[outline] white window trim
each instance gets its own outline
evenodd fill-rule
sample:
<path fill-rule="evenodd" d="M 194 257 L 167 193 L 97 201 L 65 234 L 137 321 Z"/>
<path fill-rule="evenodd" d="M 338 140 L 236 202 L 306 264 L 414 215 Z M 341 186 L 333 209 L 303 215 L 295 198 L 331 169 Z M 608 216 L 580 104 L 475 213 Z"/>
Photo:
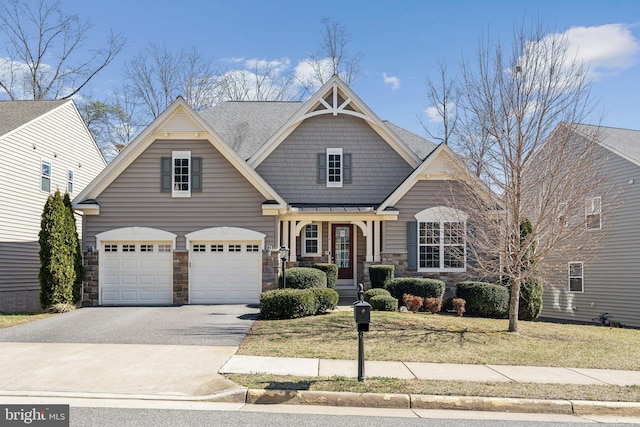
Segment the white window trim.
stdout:
<path fill-rule="evenodd" d="M 302 256 L 322 256 L 322 223 L 314 223 L 309 224 L 305 225 L 302 229 Z M 306 234 L 306 227 L 311 226 L 309 225 L 313 225 L 317 226 L 317 238 L 314 240 L 317 240 L 317 245 L 318 251 L 314 253 L 312 252 L 306 252 L 306 243 L 307 239 Z"/>
<path fill-rule="evenodd" d="M 342 188 L 344 179 L 344 163 L 343 148 L 326 148 L 326 181 L 327 187 L 332 188 Z M 329 165 L 329 155 L 340 155 L 340 182 L 330 182 L 329 177 L 330 166 Z"/>
<path fill-rule="evenodd" d="M 585 225 L 587 230 L 600 230 L 602 227 L 602 199 L 599 195 L 598 197 L 593 197 L 586 200 L 585 209 Z M 590 215 L 596 215 L 597 214 L 599 219 L 598 227 L 593 228 L 589 228 L 588 217 Z M 598 205 L 599 209 L 597 211 L 593 209 L 594 201 L 598 199 Z"/>
<path fill-rule="evenodd" d="M 419 212 L 414 216 L 418 223 L 416 229 L 416 244 L 418 272 L 465 272 L 467 269 L 467 234 L 466 222 L 469 216 L 462 211 L 452 208 L 444 206 L 436 206 L 438 207 L 429 208 Z M 420 223 L 426 223 L 428 222 L 439 223 L 440 241 L 439 248 L 440 264 L 441 268 L 420 268 Z M 464 267 L 460 268 L 447 268 L 443 267 L 444 263 L 444 223 L 462 223 L 463 227 L 463 263 Z"/>
<path fill-rule="evenodd" d="M 191 151 L 172 151 L 171 174 L 171 179 L 172 197 L 182 197 L 187 198 L 191 197 L 192 183 L 191 172 L 192 174 L 192 164 Z M 175 185 L 175 159 L 183 159 L 188 157 L 189 161 L 189 170 L 188 177 L 189 181 L 188 190 L 176 190 Z"/>
<path fill-rule="evenodd" d="M 572 262 L 568 262 L 567 279 L 567 284 L 568 288 L 567 288 L 570 293 L 584 293 L 585 286 L 584 271 L 584 263 L 581 261 L 570 261 Z M 581 282 L 582 286 L 580 291 L 572 291 L 570 282 L 572 277 L 576 278 L 579 277 L 581 278 Z M 571 265 L 573 264 L 580 264 L 581 268 L 581 276 L 571 276 Z"/>
<path fill-rule="evenodd" d="M 46 193 L 50 194 L 53 186 L 53 166 L 51 161 L 43 158 L 40 163 L 40 175 L 39 185 L 40 191 Z M 44 163 L 47 163 L 49 166 L 50 175 L 48 176 L 49 182 L 49 191 L 47 191 L 42 188 L 42 180 L 44 177 L 43 170 L 42 172 L 42 167 Z"/>

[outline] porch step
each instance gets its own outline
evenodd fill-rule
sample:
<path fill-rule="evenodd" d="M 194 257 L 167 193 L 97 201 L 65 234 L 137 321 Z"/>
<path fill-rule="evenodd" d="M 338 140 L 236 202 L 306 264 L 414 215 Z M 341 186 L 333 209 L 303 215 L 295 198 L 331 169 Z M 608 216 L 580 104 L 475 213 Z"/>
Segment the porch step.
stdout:
<path fill-rule="evenodd" d="M 336 286 L 336 289 L 335 289 L 338 293 L 341 299 L 344 298 L 352 298 L 355 300 L 356 296 L 357 298 L 357 293 L 356 289 L 352 286 L 346 287 Z"/>

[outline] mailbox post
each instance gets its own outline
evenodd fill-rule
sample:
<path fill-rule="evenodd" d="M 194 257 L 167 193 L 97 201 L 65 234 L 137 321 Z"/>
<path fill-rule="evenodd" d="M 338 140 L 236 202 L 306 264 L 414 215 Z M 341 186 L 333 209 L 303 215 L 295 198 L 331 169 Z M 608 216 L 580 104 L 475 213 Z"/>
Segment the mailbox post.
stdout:
<path fill-rule="evenodd" d="M 358 381 L 362 382 L 366 379 L 364 363 L 364 332 L 369 331 L 371 305 L 363 300 L 364 293 L 362 284 L 359 284 L 358 299 L 354 304 L 354 316 L 358 329 Z"/>

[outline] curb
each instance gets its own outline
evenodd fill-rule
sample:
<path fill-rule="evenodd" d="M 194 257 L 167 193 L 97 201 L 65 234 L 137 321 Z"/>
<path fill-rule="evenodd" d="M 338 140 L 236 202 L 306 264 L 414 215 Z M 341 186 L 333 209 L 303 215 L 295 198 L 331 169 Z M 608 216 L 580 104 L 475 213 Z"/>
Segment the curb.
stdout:
<path fill-rule="evenodd" d="M 580 401 L 481 397 L 397 394 L 358 393 L 283 390 L 247 389 L 246 404 L 274 404 L 307 405 L 374 408 L 459 410 L 518 413 L 558 414 L 567 415 L 616 415 L 626 417 L 640 417 L 640 403 L 628 402 Z"/>

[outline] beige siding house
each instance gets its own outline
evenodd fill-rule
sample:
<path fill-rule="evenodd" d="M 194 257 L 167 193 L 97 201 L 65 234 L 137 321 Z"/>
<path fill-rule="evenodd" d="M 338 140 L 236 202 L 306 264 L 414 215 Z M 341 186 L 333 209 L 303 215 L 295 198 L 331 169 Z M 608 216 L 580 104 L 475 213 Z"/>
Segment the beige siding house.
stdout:
<path fill-rule="evenodd" d="M 305 102 L 225 102 L 207 111 L 195 112 L 180 97 L 137 138 L 74 200 L 74 207 L 83 213 L 83 240 L 88 251 L 84 254 L 89 273 L 84 290 L 85 305 L 257 303 L 261 292 L 276 287 L 280 266 L 278 251 L 283 245 L 289 249 L 288 266 L 328 262 L 339 265 L 339 292 L 354 295 L 357 282 L 368 282 L 368 266 L 377 263 L 395 263 L 398 274 L 445 278 L 451 283 L 466 275 L 466 214 L 451 207 L 455 179 L 469 171 L 446 145 L 439 146 L 381 119 L 349 88 L 336 75 Z M 444 243 L 444 229 L 455 235 L 458 246 Z"/>
<path fill-rule="evenodd" d="M 598 134 L 600 148 L 605 152 L 601 157 L 606 172 L 606 181 L 600 189 L 585 197 L 584 221 L 587 228 L 585 237 L 596 242 L 585 250 L 580 250 L 580 242 L 575 243 L 576 250 L 551 258 L 543 272 L 545 281 L 543 317 L 582 322 L 591 322 L 602 313 L 609 313 L 610 319 L 640 328 L 640 237 L 634 232 L 640 228 L 640 131 L 584 125 L 578 125 L 577 130 L 585 136 Z"/>
<path fill-rule="evenodd" d="M 6 312 L 39 310 L 39 248 L 38 239 L 42 209 L 50 193 L 58 189 L 63 193 L 68 191 L 73 199 L 106 165 L 105 161 L 72 101 L 59 100 L 55 101 L 0 101 L 0 182 L 0 283 L 0 311 Z"/>

